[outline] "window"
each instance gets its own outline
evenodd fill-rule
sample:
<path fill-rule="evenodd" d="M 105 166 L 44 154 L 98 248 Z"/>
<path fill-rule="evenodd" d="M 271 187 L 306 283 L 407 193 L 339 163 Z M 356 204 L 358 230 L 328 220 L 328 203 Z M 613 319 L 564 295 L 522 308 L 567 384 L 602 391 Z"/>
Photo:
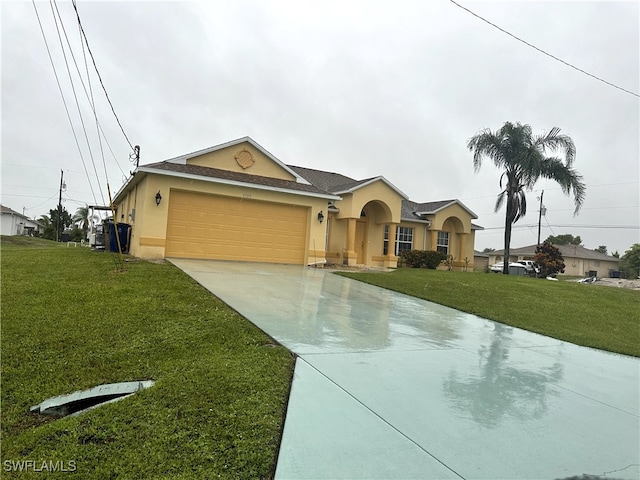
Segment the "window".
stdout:
<path fill-rule="evenodd" d="M 448 255 L 449 247 L 449 232 L 447 232 L 439 231 L 437 235 L 437 251 L 446 255 Z"/>
<path fill-rule="evenodd" d="M 398 255 L 403 251 L 413 249 L 413 228 L 409 227 L 403 227 L 399 226 L 396 230 L 396 243 L 395 254 Z"/>
<path fill-rule="evenodd" d="M 395 248 L 394 252 L 398 256 L 400 252 L 413 249 L 413 227 L 402 227 L 398 226 L 396 229 L 396 235 Z M 389 251 L 389 225 L 385 225 L 384 230 L 383 251 L 383 255 L 388 255 Z"/>
<path fill-rule="evenodd" d="M 389 225 L 385 225 L 384 227 L 384 231 L 383 250 L 383 255 L 388 255 L 389 232 Z"/>

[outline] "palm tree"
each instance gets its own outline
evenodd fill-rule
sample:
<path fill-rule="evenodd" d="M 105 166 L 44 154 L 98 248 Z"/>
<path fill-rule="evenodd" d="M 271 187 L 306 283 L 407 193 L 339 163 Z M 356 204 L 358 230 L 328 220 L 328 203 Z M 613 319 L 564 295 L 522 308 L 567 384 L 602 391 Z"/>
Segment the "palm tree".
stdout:
<path fill-rule="evenodd" d="M 576 152 L 574 143 L 568 135 L 560 134 L 560 128 L 554 127 L 547 133 L 533 136 L 531 127 L 525 124 L 506 122 L 501 128 L 494 132 L 487 128 L 480 131 L 468 141 L 467 146 L 473 153 L 473 161 L 475 172 L 479 171 L 484 158 L 490 159 L 498 169 L 503 170 L 499 183 L 502 190 L 498 196 L 495 206 L 496 213 L 506 200 L 505 237 L 505 248 L 503 273 L 508 274 L 511 235 L 513 224 L 526 214 L 526 190 L 531 191 L 538 179 L 543 178 L 553 180 L 560 185 L 563 192 L 568 195 L 573 191 L 575 207 L 574 215 L 577 214 L 584 200 L 586 188 L 581 175 L 572 167 Z M 563 151 L 564 159 L 545 155 L 558 150 Z"/>
<path fill-rule="evenodd" d="M 81 224 L 81 227 L 83 231 L 83 238 L 86 239 L 88 230 L 90 225 L 90 220 L 95 219 L 95 215 L 91 216 L 89 213 L 89 208 L 86 204 L 85 207 L 79 207 L 73 217 L 73 221 Z"/>

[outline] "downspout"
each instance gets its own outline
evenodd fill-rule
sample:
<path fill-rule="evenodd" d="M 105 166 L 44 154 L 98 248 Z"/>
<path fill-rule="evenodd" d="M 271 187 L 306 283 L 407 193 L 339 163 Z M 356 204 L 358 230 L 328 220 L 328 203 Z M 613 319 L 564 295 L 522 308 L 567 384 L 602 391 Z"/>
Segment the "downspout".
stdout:
<path fill-rule="evenodd" d="M 427 231 L 428 227 L 426 226 L 424 227 L 423 244 L 423 251 L 426 251 L 426 243 Z"/>

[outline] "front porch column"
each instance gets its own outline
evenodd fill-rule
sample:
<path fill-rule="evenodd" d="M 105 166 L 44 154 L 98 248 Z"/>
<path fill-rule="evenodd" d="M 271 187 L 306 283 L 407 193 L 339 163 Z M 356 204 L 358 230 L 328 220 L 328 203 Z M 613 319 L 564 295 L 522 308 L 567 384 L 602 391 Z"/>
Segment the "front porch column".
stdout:
<path fill-rule="evenodd" d="M 466 253 L 467 239 L 468 234 L 464 233 L 460 233 L 459 236 L 459 244 L 460 242 L 459 251 L 459 259 L 464 265 L 464 260 L 467 255 Z"/>
<path fill-rule="evenodd" d="M 345 252 L 344 259 L 343 263 L 349 266 L 355 266 L 357 262 L 357 254 L 355 251 L 356 220 L 355 218 L 354 218 L 349 218 L 347 228 L 347 251 Z"/>
<path fill-rule="evenodd" d="M 429 250 L 433 251 L 437 251 L 437 247 L 438 231 L 436 230 L 431 230 L 430 233 L 431 240 L 429 248 Z"/>
<path fill-rule="evenodd" d="M 392 224 L 389 224 L 388 241 L 387 255 L 384 255 L 383 266 L 387 268 L 397 268 L 398 257 L 395 254 L 396 235 L 397 229 L 398 224 Z"/>

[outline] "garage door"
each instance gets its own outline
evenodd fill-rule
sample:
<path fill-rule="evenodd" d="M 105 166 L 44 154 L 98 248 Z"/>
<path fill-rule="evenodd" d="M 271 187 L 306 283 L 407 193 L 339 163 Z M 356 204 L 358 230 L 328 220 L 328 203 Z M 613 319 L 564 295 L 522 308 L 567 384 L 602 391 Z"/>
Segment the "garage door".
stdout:
<path fill-rule="evenodd" d="M 172 190 L 170 196 L 165 257 L 213 259 L 302 264 L 305 260 L 307 221 L 309 215 L 307 207 Z"/>

